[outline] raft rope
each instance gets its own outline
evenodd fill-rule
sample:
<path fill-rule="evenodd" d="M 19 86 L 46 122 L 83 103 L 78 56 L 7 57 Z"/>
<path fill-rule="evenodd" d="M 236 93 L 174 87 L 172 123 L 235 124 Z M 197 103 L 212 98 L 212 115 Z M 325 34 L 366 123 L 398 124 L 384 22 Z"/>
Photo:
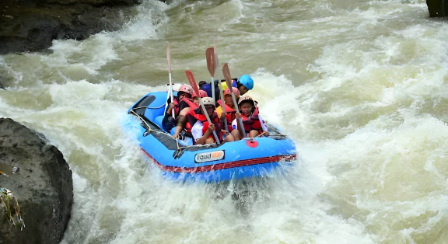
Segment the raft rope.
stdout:
<path fill-rule="evenodd" d="M 169 136 L 172 137 L 172 135 L 168 133 L 161 130 L 156 130 L 152 129 L 148 122 L 139 114 L 134 111 L 134 110 L 142 108 L 153 109 L 157 109 L 162 107 L 166 105 L 164 104 L 159 107 L 149 107 L 145 106 L 133 108 L 130 112 L 134 115 L 138 117 L 146 126 L 147 130 L 145 132 L 143 136 L 147 136 L 149 133 L 153 133 L 154 132 L 164 134 Z M 185 149 L 190 148 L 207 147 L 211 147 L 212 145 L 216 145 L 216 143 L 211 144 L 197 145 L 187 146 L 183 146 L 179 144 L 179 138 L 172 138 L 176 140 L 176 144 L 177 150 L 173 153 L 173 157 L 176 159 L 181 157 L 185 150 Z M 275 139 L 278 138 L 286 138 L 287 136 L 283 134 L 278 130 L 274 127 L 270 126 L 270 129 L 274 130 L 276 133 L 275 135 L 269 134 L 268 137 L 271 137 Z M 253 138 L 246 138 L 248 139 L 252 139 L 253 141 Z"/>
<path fill-rule="evenodd" d="M 167 104 L 163 104 L 158 107 L 152 107 L 144 106 L 136 107 L 131 110 L 132 113 L 138 117 L 145 123 L 148 128 L 148 130 L 144 133 L 150 133 L 153 131 L 145 120 L 138 114 L 133 110 L 135 110 L 143 108 L 152 109 L 158 109 L 163 107 Z M 271 129 L 277 133 L 274 135 L 270 134 L 266 137 L 279 138 L 286 138 L 287 136 L 279 131 L 279 130 L 272 126 L 269 126 L 269 129 Z M 171 136 L 172 135 L 162 131 L 158 131 L 156 132 L 167 134 Z"/>
<path fill-rule="evenodd" d="M 150 107 L 146 106 L 136 107 L 132 109 L 134 110 L 143 108 L 152 109 L 157 109 L 161 108 L 165 106 L 165 104 L 160 105 L 162 106 L 156 107 Z"/>
<path fill-rule="evenodd" d="M 144 136 L 145 136 L 150 133 L 155 132 L 159 133 L 166 134 L 165 132 L 151 129 L 151 127 L 148 123 L 142 116 L 138 114 L 133 110 L 129 111 L 136 116 L 146 125 L 147 129 Z"/>
<path fill-rule="evenodd" d="M 176 159 L 182 156 L 182 155 L 184 151 L 187 147 L 181 146 L 179 146 L 179 138 L 174 138 L 176 139 L 176 143 L 177 149 L 173 154 L 174 159 Z"/>
<path fill-rule="evenodd" d="M 173 154 L 173 156 L 175 159 L 181 157 L 185 149 L 195 147 L 210 147 L 210 145 L 199 145 L 185 146 L 181 146 L 179 143 L 178 138 L 172 138 L 176 140 L 176 145 L 177 149 L 176 150 Z M 148 123 L 142 116 L 138 114 L 133 110 L 129 111 L 134 115 L 138 117 L 145 125 L 147 128 L 147 129 L 144 134 L 144 136 L 146 136 L 150 133 L 159 133 L 167 135 L 171 137 L 172 137 L 171 134 L 167 133 L 167 132 L 151 129 L 151 127 Z"/>

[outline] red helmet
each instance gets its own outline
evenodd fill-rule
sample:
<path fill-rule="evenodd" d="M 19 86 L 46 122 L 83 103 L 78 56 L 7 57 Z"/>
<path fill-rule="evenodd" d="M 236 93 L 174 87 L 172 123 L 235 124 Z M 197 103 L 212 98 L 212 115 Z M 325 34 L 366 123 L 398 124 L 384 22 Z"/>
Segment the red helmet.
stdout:
<path fill-rule="evenodd" d="M 199 90 L 199 95 L 201 98 L 206 97 L 209 95 L 203 90 Z M 196 93 L 194 92 L 193 91 L 193 96 L 191 97 L 195 98 L 193 97 L 198 97 Z"/>
<path fill-rule="evenodd" d="M 238 89 L 234 87 L 232 87 L 233 92 L 237 98 L 238 97 L 240 96 L 240 93 Z M 224 92 L 224 96 L 227 95 L 231 95 L 230 89 L 228 87 Z"/>
<path fill-rule="evenodd" d="M 189 85 L 183 84 L 185 85 L 183 85 L 179 88 L 178 92 L 182 92 L 189 93 L 191 95 L 193 95 L 193 90 L 191 86 Z"/>
<path fill-rule="evenodd" d="M 238 102 L 238 106 L 242 104 L 241 103 L 246 101 L 247 103 L 247 101 L 251 102 L 253 106 L 255 106 L 255 102 L 254 101 L 251 97 L 247 95 L 243 95 L 242 98 L 241 96 Z"/>

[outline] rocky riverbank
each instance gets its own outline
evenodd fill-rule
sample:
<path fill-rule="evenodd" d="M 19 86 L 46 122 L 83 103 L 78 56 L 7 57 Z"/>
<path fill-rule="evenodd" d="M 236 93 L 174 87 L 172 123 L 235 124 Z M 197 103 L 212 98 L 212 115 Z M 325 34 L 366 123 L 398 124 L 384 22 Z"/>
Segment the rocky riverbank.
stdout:
<path fill-rule="evenodd" d="M 109 31 L 117 30 L 126 21 L 132 16 L 133 6 L 140 3 L 142 0 L 0 0 L 0 54 L 13 53 L 29 51 L 39 51 L 49 47 L 54 39 L 62 39 L 66 38 L 79 40 L 83 40 L 91 35 L 104 30 Z"/>
<path fill-rule="evenodd" d="M 54 244 L 59 243 L 62 239 L 70 218 L 73 199 L 72 173 L 61 152 L 47 141 L 44 136 L 10 119 L 0 118 L 0 188 L 7 189 L 12 192 L 20 206 L 20 212 L 25 224 L 25 228 L 21 228 L 19 224 L 13 225 L 7 213 L 5 201 L 0 201 L 0 244 L 16 244 L 39 243 Z"/>

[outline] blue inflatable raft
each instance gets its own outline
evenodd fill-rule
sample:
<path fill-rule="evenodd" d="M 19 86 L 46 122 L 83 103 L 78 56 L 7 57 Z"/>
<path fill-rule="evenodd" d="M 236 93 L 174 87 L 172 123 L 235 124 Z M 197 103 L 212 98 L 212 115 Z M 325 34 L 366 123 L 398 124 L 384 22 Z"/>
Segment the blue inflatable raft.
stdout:
<path fill-rule="evenodd" d="M 153 92 L 145 95 L 129 109 L 128 113 L 136 116 L 141 120 L 139 125 L 128 124 L 127 127 L 136 127 L 137 138 L 144 153 L 153 163 L 161 169 L 166 177 L 178 181 L 192 181 L 215 182 L 254 177 L 266 176 L 281 168 L 285 165 L 289 165 L 296 157 L 296 150 L 294 142 L 281 133 L 274 127 L 268 124 L 270 136 L 223 143 L 219 145 L 186 145 L 175 139 L 163 129 L 162 122 L 168 92 Z"/>

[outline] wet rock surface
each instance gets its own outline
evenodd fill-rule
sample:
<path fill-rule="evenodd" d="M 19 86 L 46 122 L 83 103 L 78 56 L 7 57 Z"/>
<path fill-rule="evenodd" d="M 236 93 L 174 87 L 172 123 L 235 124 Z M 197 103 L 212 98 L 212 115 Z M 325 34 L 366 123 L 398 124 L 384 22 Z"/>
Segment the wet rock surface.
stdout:
<path fill-rule="evenodd" d="M 83 40 L 91 35 L 104 30 L 109 31 L 117 30 L 132 14 L 133 9 L 131 6 L 139 4 L 141 0 L 0 0 L 0 54 L 13 53 L 29 51 L 37 51 L 50 47 L 53 39 L 62 39 L 66 38 L 79 40 Z"/>
<path fill-rule="evenodd" d="M 25 228 L 21 229 L 10 222 L 6 213 L 4 204 L 0 202 L 0 244 L 9 244 L 43 243 L 48 244 L 59 243 L 62 239 L 70 218 L 73 199 L 72 173 L 61 152 L 47 141 L 44 136 L 33 131 L 11 119 L 0 118 L 0 162 L 2 171 L 9 176 L 0 175 L 0 188 L 7 188 L 13 193 L 19 204 L 21 215 L 25 223 Z"/>
<path fill-rule="evenodd" d="M 426 1 L 428 8 L 428 12 L 429 10 L 430 17 L 444 17 L 448 15 L 448 3 L 444 0 L 428 0 Z"/>

